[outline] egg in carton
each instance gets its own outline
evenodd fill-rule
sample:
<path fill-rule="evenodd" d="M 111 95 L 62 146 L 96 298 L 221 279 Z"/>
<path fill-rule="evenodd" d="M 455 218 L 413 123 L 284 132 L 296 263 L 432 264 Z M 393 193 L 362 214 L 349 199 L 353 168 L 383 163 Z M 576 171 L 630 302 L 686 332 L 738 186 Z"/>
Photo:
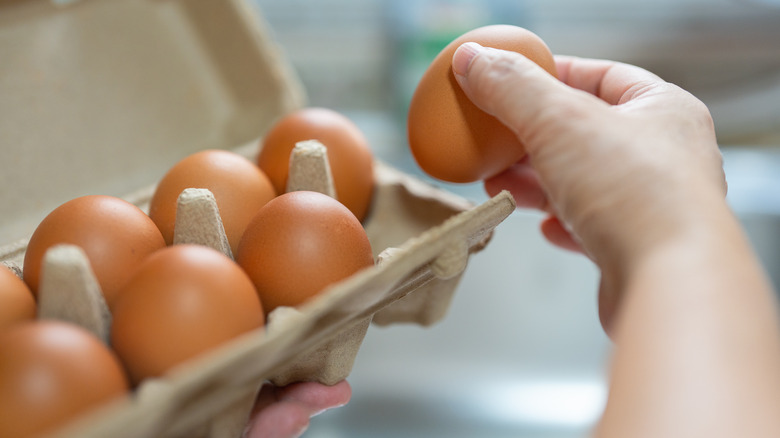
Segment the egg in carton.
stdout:
<path fill-rule="evenodd" d="M 174 368 L 166 376 L 143 380 L 130 398 L 98 410 L 53 436 L 60 437 L 84 437 L 197 436 L 216 438 L 241 436 L 258 391 L 267 380 L 279 386 L 301 381 L 316 381 L 330 386 L 348 377 L 371 320 L 383 325 L 409 321 L 427 326 L 443 318 L 470 255 L 484 248 L 497 225 L 515 209 L 513 198 L 505 192 L 477 207 L 460 197 L 444 192 L 377 161 L 375 173 L 376 186 L 370 216 L 364 225 L 374 244 L 386 248 L 377 254 L 377 264 L 331 287 L 300 307 L 279 307 L 270 313 L 266 326 Z M 84 252 L 74 245 L 57 245 L 46 252 L 39 293 L 39 317 L 61 319 L 82 325 L 108 344 L 112 317 Z M 195 244 L 209 247 L 233 258 L 214 196 L 206 189 L 192 188 L 184 190 L 178 198 L 173 244 Z M 308 190 L 336 196 L 325 146 L 316 141 L 299 142 L 291 153 L 288 191 Z M 385 245 L 400 238 L 387 231 L 387 223 L 398 219 L 398 202 L 409 204 L 410 199 L 417 203 L 409 213 L 428 215 L 428 219 L 441 224 L 399 244 Z M 148 201 L 148 189 L 134 201 L 143 207 Z M 25 246 L 9 247 L 9 252 L 19 258 Z M 19 274 L 23 273 L 15 262 L 6 261 Z"/>

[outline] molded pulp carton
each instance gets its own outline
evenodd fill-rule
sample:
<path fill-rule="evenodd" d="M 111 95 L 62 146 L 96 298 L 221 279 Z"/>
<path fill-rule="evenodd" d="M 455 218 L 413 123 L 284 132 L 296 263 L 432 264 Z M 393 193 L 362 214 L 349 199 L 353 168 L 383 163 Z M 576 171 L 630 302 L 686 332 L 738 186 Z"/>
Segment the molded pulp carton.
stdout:
<path fill-rule="evenodd" d="M 0 200 L 0 261 L 20 272 L 27 238 L 50 210 L 68 200 L 86 194 L 108 194 L 122 197 L 145 209 L 156 182 L 172 164 L 190 153 L 207 148 L 232 149 L 252 159 L 261 136 L 279 116 L 306 104 L 304 91 L 278 48 L 274 46 L 259 15 L 242 0 L 100 0 L 62 1 L 0 1 L 0 152 L 0 183 L 4 186 Z M 250 333 L 172 371 L 165 378 L 146 380 L 128 398 L 101 408 L 55 434 L 59 437 L 239 437 L 258 387 L 268 379 L 279 385 L 302 380 L 315 380 L 329 385 L 347 377 L 369 323 L 384 325 L 406 322 L 429 326 L 444 317 L 452 295 L 471 255 L 487 246 L 494 228 L 515 209 L 511 197 L 505 192 L 477 206 L 377 161 L 373 205 L 364 223 L 378 263 L 333 286 L 299 309 L 283 308 L 271 315 L 265 329 Z"/>

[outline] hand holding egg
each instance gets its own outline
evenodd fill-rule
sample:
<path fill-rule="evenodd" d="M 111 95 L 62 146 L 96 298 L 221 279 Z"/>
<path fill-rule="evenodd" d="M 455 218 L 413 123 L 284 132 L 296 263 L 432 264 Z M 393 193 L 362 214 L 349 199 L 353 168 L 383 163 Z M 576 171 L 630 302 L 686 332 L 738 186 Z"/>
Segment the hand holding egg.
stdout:
<path fill-rule="evenodd" d="M 455 50 L 464 42 L 476 42 L 484 46 L 519 52 L 541 66 L 551 75 L 556 76 L 556 69 L 552 54 L 545 44 L 538 36 L 523 28 L 506 25 L 493 25 L 475 29 L 464 34 L 447 45 L 435 58 L 419 82 L 411 101 L 408 116 L 408 140 L 413 155 L 420 167 L 428 174 L 443 181 L 465 183 L 487 179 L 510 167 L 524 156 L 525 150 L 514 133 L 494 117 L 484 112 L 471 102 L 462 90 L 452 73 L 451 62 Z"/>

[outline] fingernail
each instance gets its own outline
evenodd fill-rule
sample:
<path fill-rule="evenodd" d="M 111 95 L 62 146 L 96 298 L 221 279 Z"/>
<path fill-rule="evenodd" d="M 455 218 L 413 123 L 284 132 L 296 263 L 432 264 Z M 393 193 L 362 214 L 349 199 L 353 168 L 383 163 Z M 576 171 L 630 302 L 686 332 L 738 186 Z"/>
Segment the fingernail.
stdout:
<path fill-rule="evenodd" d="M 313 412 L 310 416 L 310 418 L 314 418 L 316 416 L 321 415 L 321 414 L 330 410 L 342 407 L 347 403 L 343 403 L 345 404 L 341 404 L 332 406 L 316 411 Z"/>
<path fill-rule="evenodd" d="M 309 425 L 307 424 L 297 431 L 295 433 L 293 436 L 294 438 L 298 438 L 302 437 L 309 427 Z"/>
<path fill-rule="evenodd" d="M 473 42 L 468 42 L 463 44 L 457 49 L 453 55 L 452 65 L 454 74 L 458 76 L 465 76 L 468 71 L 470 63 L 473 59 L 481 50 L 482 46 Z"/>

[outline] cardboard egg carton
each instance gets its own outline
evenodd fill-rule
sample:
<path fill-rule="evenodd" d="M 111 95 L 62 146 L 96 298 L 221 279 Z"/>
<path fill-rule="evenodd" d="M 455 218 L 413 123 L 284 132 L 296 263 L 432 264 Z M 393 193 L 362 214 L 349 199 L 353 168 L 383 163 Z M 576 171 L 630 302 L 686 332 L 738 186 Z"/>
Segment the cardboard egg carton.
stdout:
<path fill-rule="evenodd" d="M 280 307 L 271 313 L 265 329 L 244 335 L 201 357 L 179 366 L 164 377 L 143 381 L 131 397 L 94 412 L 52 437 L 183 437 L 234 438 L 240 436 L 259 388 L 267 380 L 279 385 L 302 381 L 316 381 L 326 384 L 334 384 L 348 377 L 372 318 L 381 315 L 384 325 L 396 322 L 416 322 L 428 326 L 443 317 L 470 256 L 483 249 L 490 239 L 494 228 L 514 210 L 513 198 L 505 192 L 478 206 L 463 210 L 465 201 L 427 185 L 378 162 L 374 209 L 391 211 L 411 200 L 420 208 L 452 216 L 398 245 L 387 247 L 378 254 L 378 264 L 329 287 L 317 297 L 298 308 Z M 62 245 L 47 251 L 39 295 L 39 317 L 64 319 L 83 325 L 107 342 L 110 316 L 86 257 L 76 246 Z M 175 232 L 176 243 L 199 243 L 230 253 L 214 200 L 208 191 L 186 189 L 180 198 L 179 212 L 189 210 Z M 382 240 L 382 229 L 422 220 L 411 211 L 408 217 L 398 213 L 385 216 L 391 223 L 377 223 L 373 213 L 365 226 L 374 242 Z M 0 259 L 21 274 L 18 262 L 23 256 L 24 245 L 15 244 L 0 249 Z"/>
<path fill-rule="evenodd" d="M 0 183 L 7 188 L 0 199 L 0 243 L 0 260 L 20 274 L 27 240 L 17 235 L 29 235 L 42 217 L 60 203 L 86 193 L 117 194 L 146 210 L 157 180 L 175 161 L 195 151 L 210 148 L 232 149 L 251 159 L 264 132 L 278 116 L 306 104 L 302 88 L 257 15 L 243 0 L 174 0 L 165 2 L 126 0 L 85 0 L 70 2 L 32 1 L 0 4 L 0 48 L 22 62 L 1 65 L 0 136 L 3 158 L 0 162 Z M 239 437 L 259 386 L 269 380 L 281 385 L 307 379 L 331 385 L 348 376 L 368 326 L 410 322 L 428 326 L 443 318 L 471 255 L 486 247 L 496 226 L 515 209 L 512 198 L 505 192 L 478 206 L 377 161 L 371 210 L 364 224 L 378 263 L 332 286 L 299 308 L 281 308 L 270 315 L 266 328 L 247 334 L 177 368 L 164 377 L 143 382 L 130 397 L 98 409 L 51 436 L 63 438 L 90 437 Z M 49 267 L 39 302 L 39 315 L 74 320 L 105 339 L 111 320 L 86 260 L 76 247 L 62 247 L 47 254 Z M 216 207 L 206 191 L 190 190 L 180 197 L 175 243 L 200 243 L 229 254 Z M 293 160 L 289 190 L 308 189 L 331 194 L 332 186 L 318 144 L 299 147 L 300 159 Z M 45 284 L 56 285 L 59 293 L 45 292 Z"/>

